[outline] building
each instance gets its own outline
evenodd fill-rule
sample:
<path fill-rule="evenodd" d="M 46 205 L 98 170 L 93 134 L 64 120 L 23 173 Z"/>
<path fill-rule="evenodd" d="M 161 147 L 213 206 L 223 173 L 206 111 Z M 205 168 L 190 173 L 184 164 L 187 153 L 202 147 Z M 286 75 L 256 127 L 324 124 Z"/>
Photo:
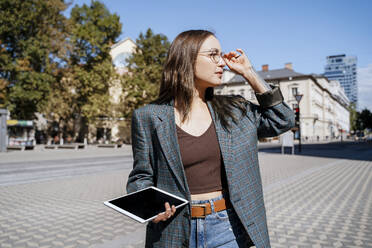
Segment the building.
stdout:
<path fill-rule="evenodd" d="M 135 42 L 129 38 L 125 38 L 125 39 L 113 45 L 111 48 L 110 54 L 117 73 L 121 74 L 127 73 L 127 63 L 126 61 L 129 56 L 135 52 L 136 46 Z M 124 118 L 115 118 L 117 119 L 107 121 L 106 129 L 101 130 L 101 132 L 104 136 L 103 139 L 106 140 L 117 141 L 123 137 L 123 136 L 127 136 L 128 129 L 125 122 Z M 111 99 L 111 103 L 114 105 L 120 104 L 120 96 L 122 93 L 122 89 L 119 81 L 113 81 L 113 83 L 109 90 L 109 92 Z M 100 130 L 97 130 L 97 134 L 100 131 Z"/>
<path fill-rule="evenodd" d="M 131 39 L 129 38 L 125 38 L 125 39 L 113 45 L 111 48 L 110 54 L 112 58 L 114 66 L 119 74 L 122 74 L 127 72 L 127 64 L 126 60 L 130 57 L 131 54 L 135 52 L 136 46 L 135 42 Z"/>
<path fill-rule="evenodd" d="M 354 103 L 358 106 L 358 97 L 357 74 L 357 57 L 353 56 L 347 56 L 344 54 L 340 54 L 342 55 L 327 56 L 327 63 L 324 69 L 324 76 L 331 80 L 339 80 L 340 84 L 344 89 L 347 97 L 349 98 L 350 102 Z"/>
<path fill-rule="evenodd" d="M 89 141 L 92 142 L 106 143 L 122 141 L 123 137 L 128 136 L 129 129 L 126 121 L 124 118 L 120 117 L 120 113 L 115 112 L 116 106 L 120 103 L 120 99 L 122 92 L 122 88 L 119 80 L 113 80 L 109 89 L 110 101 L 113 109 L 112 116 L 104 116 L 100 117 L 98 122 L 91 125 L 89 129 L 91 130 L 89 137 Z M 115 69 L 118 74 L 122 75 L 128 72 L 127 67 L 127 59 L 131 54 L 135 52 L 136 46 L 135 42 L 131 38 L 126 38 L 121 41 L 115 44 L 111 48 L 110 53 Z"/>
<path fill-rule="evenodd" d="M 307 75 L 299 73 L 294 71 L 291 63 L 287 63 L 283 69 L 270 70 L 268 65 L 262 65 L 262 71 L 257 72 L 266 82 L 279 86 L 282 92 L 286 103 L 293 109 L 299 107 L 294 95 L 302 94 L 303 96 L 299 106 L 300 110 L 301 136 L 304 141 L 340 139 L 342 134 L 344 137 L 349 131 L 349 113 L 348 109 L 349 101 L 340 85 L 337 81 L 330 81 L 324 76 L 315 74 Z M 240 95 L 252 102 L 258 104 L 253 90 L 245 79 L 241 76 L 237 75 L 230 71 L 225 71 L 222 80 L 223 84 L 215 89 L 216 94 L 231 94 Z"/>

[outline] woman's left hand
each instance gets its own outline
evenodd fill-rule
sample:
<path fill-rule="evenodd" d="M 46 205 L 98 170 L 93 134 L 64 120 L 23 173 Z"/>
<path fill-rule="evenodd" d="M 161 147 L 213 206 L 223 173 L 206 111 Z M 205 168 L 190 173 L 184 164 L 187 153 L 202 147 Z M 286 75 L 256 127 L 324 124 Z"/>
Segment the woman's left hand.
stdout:
<path fill-rule="evenodd" d="M 226 64 L 230 69 L 232 71 L 243 76 L 251 86 L 255 92 L 259 93 L 263 93 L 269 90 L 265 85 L 265 81 L 261 78 L 259 76 L 254 70 L 250 61 L 242 49 L 236 49 L 237 52 L 233 51 L 230 52 L 226 54 L 224 54 L 223 58 Z"/>
<path fill-rule="evenodd" d="M 251 69 L 252 69 L 252 65 L 248 58 L 242 49 L 236 49 L 237 52 L 233 51 L 231 51 L 228 53 L 224 54 L 223 58 L 225 62 L 230 69 L 232 71 L 238 74 L 242 75 L 246 73 Z"/>

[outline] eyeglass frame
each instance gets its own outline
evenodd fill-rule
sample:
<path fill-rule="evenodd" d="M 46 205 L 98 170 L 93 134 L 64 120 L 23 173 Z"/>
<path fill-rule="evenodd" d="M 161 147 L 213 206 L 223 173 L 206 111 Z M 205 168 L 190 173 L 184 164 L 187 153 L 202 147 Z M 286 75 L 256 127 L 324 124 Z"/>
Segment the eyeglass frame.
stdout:
<path fill-rule="evenodd" d="M 213 63 L 218 64 L 223 60 L 223 57 L 225 53 L 223 52 L 217 53 L 220 51 L 217 49 L 213 50 L 212 48 L 212 50 L 204 51 L 197 53 L 205 56 L 207 56 L 211 59 Z M 217 56 L 218 54 L 219 58 L 218 60 L 214 59 L 215 56 Z M 215 53 L 217 54 L 213 55 L 211 54 Z M 203 54 L 205 53 L 210 53 L 208 54 Z"/>

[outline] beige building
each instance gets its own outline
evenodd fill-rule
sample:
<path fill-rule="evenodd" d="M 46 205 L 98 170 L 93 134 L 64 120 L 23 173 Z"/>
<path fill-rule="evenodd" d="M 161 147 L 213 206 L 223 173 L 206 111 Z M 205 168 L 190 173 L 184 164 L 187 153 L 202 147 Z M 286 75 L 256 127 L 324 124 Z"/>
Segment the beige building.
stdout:
<path fill-rule="evenodd" d="M 136 46 L 135 42 L 131 38 L 127 38 L 112 46 L 110 53 L 117 73 L 121 74 L 127 73 L 127 64 L 126 60 L 131 54 L 135 52 Z M 116 141 L 125 136 L 127 136 L 128 129 L 124 123 L 124 118 L 118 118 L 112 122 L 111 133 L 111 140 Z M 115 105 L 120 103 L 120 94 L 122 94 L 122 89 L 120 83 L 114 81 L 113 85 L 110 89 L 110 96 L 112 96 L 112 103 Z"/>
<path fill-rule="evenodd" d="M 292 67 L 292 63 L 287 63 L 283 69 L 269 70 L 268 65 L 263 65 L 262 70 L 257 72 L 264 80 L 275 85 L 279 85 L 286 103 L 293 109 L 298 107 L 295 95 L 299 94 L 303 95 L 299 105 L 300 109 L 301 136 L 303 141 L 328 140 L 341 139 L 341 133 L 344 138 L 349 131 L 349 113 L 348 109 L 349 101 L 338 81 L 330 81 L 322 75 L 307 75 L 295 72 Z M 241 95 L 252 102 L 257 103 L 253 90 L 243 77 L 235 74 L 230 71 L 225 71 L 223 77 L 223 84 L 219 87 L 215 89 L 217 94 L 232 94 Z"/>
<path fill-rule="evenodd" d="M 121 118 L 120 115 L 114 112 L 113 116 L 109 117 L 105 117 L 100 120 L 100 125 L 97 126 L 96 130 L 96 134 L 92 134 L 98 142 L 102 142 L 107 143 L 112 142 L 116 142 L 126 136 L 128 132 L 124 118 Z M 136 46 L 135 42 L 131 38 L 127 38 L 113 45 L 111 48 L 110 54 L 117 73 L 121 75 L 127 72 L 127 64 L 126 60 L 131 54 L 135 52 Z M 120 96 L 122 93 L 122 88 L 119 80 L 113 80 L 109 92 L 111 99 L 112 107 L 120 103 Z"/>
<path fill-rule="evenodd" d="M 131 39 L 127 38 L 113 45 L 111 48 L 110 54 L 112 58 L 115 67 L 118 73 L 122 74 L 128 71 L 126 68 L 127 64 L 126 60 L 131 54 L 135 52 L 136 46 L 135 42 Z"/>

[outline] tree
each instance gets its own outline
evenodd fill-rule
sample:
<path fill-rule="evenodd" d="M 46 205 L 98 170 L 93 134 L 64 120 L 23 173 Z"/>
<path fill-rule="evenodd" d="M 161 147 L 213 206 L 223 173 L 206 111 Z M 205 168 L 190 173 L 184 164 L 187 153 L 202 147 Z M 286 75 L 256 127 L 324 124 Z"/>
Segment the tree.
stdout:
<path fill-rule="evenodd" d="M 9 109 L 13 118 L 24 119 L 33 119 L 35 112 L 43 110 L 47 103 L 50 90 L 50 86 L 56 79 L 56 72 L 59 66 L 61 53 L 63 53 L 66 39 L 65 26 L 66 19 L 62 13 L 67 7 L 63 0 L 0 0 L 0 95 L 2 104 Z"/>
<path fill-rule="evenodd" d="M 360 112 L 357 113 L 357 117 L 356 126 L 357 130 L 359 130 L 372 129 L 372 114 L 369 110 L 365 108 Z"/>
<path fill-rule="evenodd" d="M 355 132 L 357 129 L 357 125 L 356 127 L 357 123 L 358 113 L 356 109 L 356 104 L 354 103 L 350 103 L 349 107 L 350 119 L 349 117 L 350 123 L 350 130 L 353 130 Z"/>
<path fill-rule="evenodd" d="M 6 107 L 6 92 L 7 88 L 8 84 L 7 86 L 7 81 L 1 78 L 0 79 L 0 109 Z"/>
<path fill-rule="evenodd" d="M 1 74 L 0 83 L 0 108 L 6 108 L 6 107 L 8 104 L 8 100 L 6 96 L 9 94 L 7 92 L 8 90 L 9 81 L 4 78 L 2 78 L 5 73 L 3 68 L 7 67 L 7 65 L 11 63 L 10 60 L 10 56 L 6 53 L 6 49 L 0 42 L 0 76 Z M 1 39 L 0 41 L 1 43 Z"/>
<path fill-rule="evenodd" d="M 121 81 L 123 92 L 121 100 L 122 104 L 120 104 L 121 107 L 119 111 L 127 120 L 130 117 L 133 110 L 150 102 L 156 99 L 160 85 L 162 75 L 163 65 L 165 61 L 170 44 L 166 36 L 161 34 L 154 34 L 151 29 L 148 29 L 145 34 L 140 33 L 139 37 L 136 41 L 136 50 L 128 60 L 128 73 L 122 76 Z"/>
<path fill-rule="evenodd" d="M 70 34 L 69 39 L 71 50 L 67 63 L 67 68 L 62 79 L 56 85 L 56 92 L 53 93 L 58 100 L 51 102 L 50 109 L 58 112 L 58 122 L 70 123 L 73 129 L 72 132 L 78 131 L 78 141 L 82 141 L 88 132 L 88 123 L 92 123 L 102 116 L 110 116 L 109 88 L 115 74 L 111 59 L 110 52 L 111 47 L 116 41 L 121 32 L 121 24 L 119 18 L 116 14 L 111 14 L 105 6 L 98 1 L 92 1 L 90 7 L 84 4 L 80 8 L 77 4 L 71 11 L 71 16 L 69 20 L 70 28 Z M 69 110 L 66 110 L 66 104 Z"/>

